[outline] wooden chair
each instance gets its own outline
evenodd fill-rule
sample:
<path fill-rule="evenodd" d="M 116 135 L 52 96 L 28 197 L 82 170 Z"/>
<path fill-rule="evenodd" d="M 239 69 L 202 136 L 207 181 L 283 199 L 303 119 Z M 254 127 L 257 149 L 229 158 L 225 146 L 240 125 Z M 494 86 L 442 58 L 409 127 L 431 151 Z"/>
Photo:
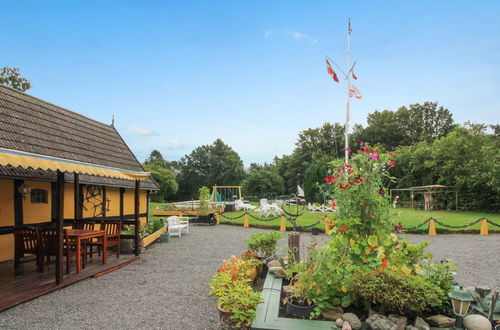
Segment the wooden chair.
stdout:
<path fill-rule="evenodd" d="M 95 226 L 95 222 L 91 221 L 83 221 L 75 220 L 72 225 L 72 228 L 75 229 L 90 230 L 94 230 Z"/>
<path fill-rule="evenodd" d="M 43 255 L 42 254 L 41 272 L 44 272 L 45 268 L 45 265 L 50 263 L 50 257 L 52 256 L 57 257 L 57 232 L 55 228 L 51 227 L 45 228 L 39 228 L 41 248 Z M 46 257 L 46 263 L 43 258 Z"/>
<path fill-rule="evenodd" d="M 107 248 L 112 247 L 116 247 L 116 255 L 119 259 L 120 249 L 120 242 L 121 228 L 122 224 L 121 222 L 107 221 L 103 221 L 101 224 L 100 230 L 106 230 L 106 238 Z M 92 258 L 93 252 L 93 246 L 98 246 L 98 253 L 99 257 L 102 250 L 102 244 L 100 240 L 95 242 L 90 242 L 91 250 L 90 255 Z M 107 253 L 107 251 L 103 251 L 103 253 Z"/>
<path fill-rule="evenodd" d="M 43 253 L 40 243 L 40 239 L 39 232 L 37 228 L 29 227 L 24 227 L 20 228 L 14 228 L 15 244 L 15 259 L 14 266 L 16 275 L 20 274 L 20 264 L 29 262 L 36 261 L 38 271 L 42 273 Z M 35 259 L 31 258 L 26 259 L 22 260 L 25 256 L 25 254 L 30 254 L 35 255 Z"/>
<path fill-rule="evenodd" d="M 68 233 L 67 230 L 64 230 L 64 254 L 66 257 L 66 273 L 69 274 L 70 270 L 70 258 L 74 256 L 76 256 L 76 246 L 75 242 L 68 237 Z M 82 265 L 82 269 L 84 269 L 85 268 L 86 260 L 87 253 L 86 252 L 87 242 L 82 242 L 83 246 L 84 245 L 81 251 Z"/>

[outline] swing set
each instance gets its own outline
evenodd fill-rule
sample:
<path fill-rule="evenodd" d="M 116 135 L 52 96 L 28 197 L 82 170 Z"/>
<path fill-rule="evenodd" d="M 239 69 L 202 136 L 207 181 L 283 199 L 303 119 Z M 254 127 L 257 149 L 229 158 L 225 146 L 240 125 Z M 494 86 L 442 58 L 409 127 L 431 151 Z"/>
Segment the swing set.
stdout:
<path fill-rule="evenodd" d="M 213 186 L 212 191 L 211 197 L 211 201 L 218 203 L 227 202 L 234 202 L 234 201 L 242 199 L 242 186 Z"/>

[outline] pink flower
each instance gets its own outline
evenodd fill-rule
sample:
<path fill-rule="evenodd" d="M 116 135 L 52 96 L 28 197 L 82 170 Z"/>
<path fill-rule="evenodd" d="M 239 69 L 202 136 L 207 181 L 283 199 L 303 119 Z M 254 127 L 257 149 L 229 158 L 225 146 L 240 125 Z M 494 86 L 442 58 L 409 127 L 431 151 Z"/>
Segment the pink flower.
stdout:
<path fill-rule="evenodd" d="M 362 142 L 361 140 L 359 143 L 360 146 L 363 146 L 364 144 L 363 140 Z"/>
<path fill-rule="evenodd" d="M 370 160 L 377 160 L 379 157 L 379 155 L 377 154 L 373 154 L 370 156 Z"/>
<path fill-rule="evenodd" d="M 349 152 L 350 152 L 353 150 L 349 147 L 348 147 L 345 149 Z"/>

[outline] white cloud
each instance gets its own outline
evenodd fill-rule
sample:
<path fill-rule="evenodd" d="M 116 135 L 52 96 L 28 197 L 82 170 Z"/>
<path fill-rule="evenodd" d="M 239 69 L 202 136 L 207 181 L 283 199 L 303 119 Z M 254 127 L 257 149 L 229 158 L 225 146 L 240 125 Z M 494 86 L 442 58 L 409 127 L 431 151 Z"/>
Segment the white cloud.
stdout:
<path fill-rule="evenodd" d="M 291 37 L 296 40 L 305 40 L 309 42 L 311 44 L 317 44 L 318 40 L 307 34 L 290 30 L 282 30 L 276 29 L 274 30 L 269 30 L 265 31 L 264 36 L 265 34 L 265 38 L 269 38 L 274 35 L 278 34 L 282 34 L 287 35 Z"/>
<path fill-rule="evenodd" d="M 158 135 L 157 133 L 152 130 L 146 129 L 136 126 L 129 126 L 128 129 L 131 132 L 135 135 L 140 136 L 151 136 Z"/>

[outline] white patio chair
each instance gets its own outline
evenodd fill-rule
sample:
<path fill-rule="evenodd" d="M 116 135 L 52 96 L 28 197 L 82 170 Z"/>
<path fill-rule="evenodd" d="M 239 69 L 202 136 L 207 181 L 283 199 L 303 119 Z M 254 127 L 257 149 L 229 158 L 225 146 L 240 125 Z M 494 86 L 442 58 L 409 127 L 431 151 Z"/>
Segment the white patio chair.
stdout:
<path fill-rule="evenodd" d="M 183 229 L 185 233 L 189 233 L 189 217 L 171 216 L 167 218 L 167 225 L 168 231 L 170 234 L 170 236 L 177 236 L 181 237 Z"/>

